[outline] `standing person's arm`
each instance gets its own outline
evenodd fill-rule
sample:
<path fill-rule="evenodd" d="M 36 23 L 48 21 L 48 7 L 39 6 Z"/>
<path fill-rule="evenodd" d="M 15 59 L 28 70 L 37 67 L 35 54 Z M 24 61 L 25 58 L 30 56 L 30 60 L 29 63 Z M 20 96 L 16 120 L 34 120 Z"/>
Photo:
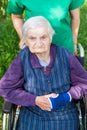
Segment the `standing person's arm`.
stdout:
<path fill-rule="evenodd" d="M 9 0 L 8 3 L 7 8 L 6 9 L 7 13 L 11 14 L 12 21 L 15 29 L 19 37 L 20 41 L 19 45 L 20 47 L 21 49 L 24 43 L 22 40 L 22 32 L 23 18 L 22 16 L 24 11 L 25 11 L 25 6 L 22 0 Z"/>
<path fill-rule="evenodd" d="M 21 15 L 17 15 L 13 14 L 11 15 L 13 24 L 16 31 L 20 39 L 20 41 L 19 46 L 21 50 L 23 47 L 24 42 L 22 38 L 22 29 L 23 23 L 23 19 Z"/>
<path fill-rule="evenodd" d="M 71 19 L 71 24 L 73 37 L 74 44 L 75 54 L 77 53 L 77 44 L 78 34 L 80 23 L 80 9 L 78 8 L 70 11 Z"/>

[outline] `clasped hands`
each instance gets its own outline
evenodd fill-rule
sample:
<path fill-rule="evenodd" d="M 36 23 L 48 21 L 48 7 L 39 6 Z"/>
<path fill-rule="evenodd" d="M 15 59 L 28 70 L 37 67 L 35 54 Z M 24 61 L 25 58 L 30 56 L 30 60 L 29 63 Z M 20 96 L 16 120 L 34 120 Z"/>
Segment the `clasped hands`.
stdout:
<path fill-rule="evenodd" d="M 71 95 L 69 93 L 65 93 L 59 94 L 51 93 L 53 94 L 50 94 L 42 96 L 37 96 L 35 101 L 36 105 L 42 109 L 42 110 L 51 111 L 51 109 L 55 109 L 66 103 L 67 103 L 71 101 Z"/>

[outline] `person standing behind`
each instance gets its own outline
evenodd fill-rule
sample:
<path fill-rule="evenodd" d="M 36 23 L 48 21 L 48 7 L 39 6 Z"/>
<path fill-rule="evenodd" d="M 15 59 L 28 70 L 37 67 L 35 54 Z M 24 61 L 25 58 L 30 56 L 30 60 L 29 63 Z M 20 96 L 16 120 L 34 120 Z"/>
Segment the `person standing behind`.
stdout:
<path fill-rule="evenodd" d="M 9 0 L 7 8 L 7 12 L 11 14 L 12 19 L 14 27 L 16 30 L 20 39 L 20 41 L 19 45 L 22 50 L 24 42 L 22 36 L 22 28 L 23 24 L 24 20 L 26 20 L 25 21 L 29 18 L 33 16 L 37 16 L 41 15 L 48 19 L 50 22 L 56 33 L 55 34 L 53 39 L 53 43 L 57 43 L 57 44 L 62 46 L 68 49 L 73 53 L 76 53 L 77 51 L 77 41 L 79 28 L 80 22 L 80 6 L 82 6 L 85 0 L 62 0 L 64 1 L 57 0 L 59 1 L 53 0 L 49 1 L 39 0 L 31 0 L 33 1 L 25 0 Z M 26 13 L 23 21 L 23 17 L 22 15 L 24 11 Z"/>

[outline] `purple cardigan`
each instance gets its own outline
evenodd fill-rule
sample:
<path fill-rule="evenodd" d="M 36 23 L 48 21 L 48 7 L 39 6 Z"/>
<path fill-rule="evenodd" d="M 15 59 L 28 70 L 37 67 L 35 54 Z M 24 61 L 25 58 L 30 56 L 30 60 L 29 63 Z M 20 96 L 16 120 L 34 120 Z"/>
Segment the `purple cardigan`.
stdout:
<path fill-rule="evenodd" d="M 31 105 L 34 106 L 35 104 L 35 99 L 37 95 L 33 95 L 28 92 L 27 92 L 24 90 L 23 90 L 22 86 L 24 82 L 23 69 L 23 68 L 22 64 L 21 59 L 19 54 L 14 60 L 7 71 L 3 77 L 0 81 L 0 95 L 4 97 L 5 100 L 9 101 L 18 105 L 27 106 Z M 70 71 L 70 77 L 72 82 L 72 86 L 70 90 L 69 91 L 69 92 L 71 95 L 73 99 L 79 99 L 83 97 L 83 95 L 87 94 L 87 72 L 81 65 L 78 61 L 76 57 L 72 54 L 70 54 L 69 61 L 71 73 Z M 34 54 L 31 54 L 30 59 L 31 64 L 33 68 L 34 68 L 38 66 L 39 68 L 39 64 L 37 58 L 37 57 L 34 56 Z M 51 62 L 54 62 L 56 55 L 56 51 L 57 50 L 53 49 L 54 51 L 52 52 L 51 53 Z M 48 72 L 49 70 L 45 72 L 45 73 L 47 76 L 51 73 Z M 54 64 L 50 64 L 52 65 Z M 52 67 L 54 66 L 50 66 Z M 42 72 L 44 73 L 44 71 Z"/>

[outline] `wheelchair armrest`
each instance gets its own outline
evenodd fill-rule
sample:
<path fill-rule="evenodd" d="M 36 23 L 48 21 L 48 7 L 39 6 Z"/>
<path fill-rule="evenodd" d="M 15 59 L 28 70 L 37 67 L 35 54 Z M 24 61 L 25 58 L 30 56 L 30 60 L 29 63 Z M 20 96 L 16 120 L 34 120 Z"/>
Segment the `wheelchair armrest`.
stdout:
<path fill-rule="evenodd" d="M 80 53 L 80 57 L 84 57 L 85 54 L 83 46 L 82 47 L 81 43 L 79 43 L 77 44 L 77 48 L 78 48 Z"/>
<path fill-rule="evenodd" d="M 3 111 L 3 113 L 11 113 L 11 112 L 13 108 L 14 107 L 15 107 L 17 106 L 11 103 L 6 101 L 5 101 L 2 109 Z"/>
<path fill-rule="evenodd" d="M 85 111 L 87 115 L 87 94 L 86 94 L 83 99 L 85 106 Z"/>
<path fill-rule="evenodd" d="M 84 65 L 84 55 L 85 55 L 83 46 L 79 43 L 78 42 L 77 46 L 79 53 L 79 57 L 78 55 L 76 56 L 79 61 L 83 67 Z"/>

